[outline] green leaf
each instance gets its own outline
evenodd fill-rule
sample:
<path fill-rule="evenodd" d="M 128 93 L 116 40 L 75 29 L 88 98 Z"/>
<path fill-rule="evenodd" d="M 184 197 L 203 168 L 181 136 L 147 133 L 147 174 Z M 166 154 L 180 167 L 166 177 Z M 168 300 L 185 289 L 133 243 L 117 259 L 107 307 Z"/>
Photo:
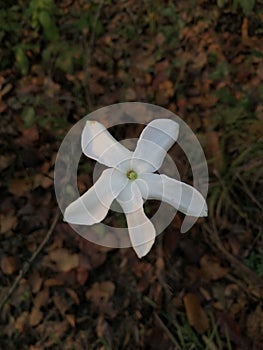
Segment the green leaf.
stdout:
<path fill-rule="evenodd" d="M 24 47 L 19 45 L 14 48 L 16 64 L 17 68 L 18 68 L 22 75 L 27 75 L 27 74 L 29 70 L 29 61 L 26 55 Z"/>
<path fill-rule="evenodd" d="M 35 120 L 35 111 L 33 107 L 25 107 L 22 112 L 22 114 L 21 116 L 24 122 L 25 127 L 28 128 L 29 128 L 34 124 Z"/>
<path fill-rule="evenodd" d="M 38 17 L 39 22 L 43 29 L 45 37 L 49 40 L 53 41 L 58 39 L 59 37 L 57 28 L 54 20 L 51 16 L 47 11 L 44 10 L 39 12 Z"/>
<path fill-rule="evenodd" d="M 245 15 L 248 15 L 253 9 L 255 5 L 255 0 L 239 0 L 239 3 L 242 8 L 243 11 Z"/>

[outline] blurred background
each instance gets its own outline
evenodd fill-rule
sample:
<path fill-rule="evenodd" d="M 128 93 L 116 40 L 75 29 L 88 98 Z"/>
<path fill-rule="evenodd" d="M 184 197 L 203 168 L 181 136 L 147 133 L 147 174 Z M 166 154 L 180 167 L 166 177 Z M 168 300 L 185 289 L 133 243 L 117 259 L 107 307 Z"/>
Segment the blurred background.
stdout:
<path fill-rule="evenodd" d="M 0 349 L 46 349 L 87 350 L 148 349 L 198 349 L 202 350 L 245 349 L 261 350 L 263 341 L 263 235 L 262 231 L 263 183 L 263 0 L 189 0 L 185 1 L 143 0 L 98 1 L 76 0 L 0 1 L 0 192 L 0 287 L 1 310 Z M 140 261 L 132 249 L 111 249 L 98 246 L 82 239 L 59 216 L 53 187 L 54 165 L 60 144 L 69 129 L 81 118 L 100 107 L 127 101 L 147 102 L 164 107 L 180 116 L 193 130 L 203 147 L 208 161 L 210 181 L 208 200 L 209 217 L 202 219 L 185 235 L 179 234 L 183 216 L 178 214 L 162 235 L 158 236 L 152 251 Z M 79 191 L 83 192 L 92 185 L 93 162 L 83 156 L 79 168 Z M 191 172 L 186 156 L 175 145 L 170 153 L 177 165 L 183 180 L 192 183 Z M 139 125 L 126 128 L 120 127 L 111 130 L 117 139 L 138 137 L 143 127 Z M 112 212 L 105 220 L 115 226 L 126 224 L 124 216 Z M 146 213 L 151 216 L 158 206 L 158 201 L 145 204 Z"/>

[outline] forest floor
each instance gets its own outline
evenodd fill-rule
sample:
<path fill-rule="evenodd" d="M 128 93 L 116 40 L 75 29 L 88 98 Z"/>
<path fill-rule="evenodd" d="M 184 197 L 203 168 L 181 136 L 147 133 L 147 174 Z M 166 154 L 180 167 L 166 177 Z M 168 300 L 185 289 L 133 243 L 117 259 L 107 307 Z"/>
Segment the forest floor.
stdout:
<path fill-rule="evenodd" d="M 158 0 L 138 1 L 33 0 L 26 2 L 12 0 L 0 6 L 0 121 L 0 192 L 0 307 L 0 349 L 36 350 L 49 349 L 82 350 L 154 349 L 261 350 L 263 341 L 263 240 L 262 223 L 263 195 L 263 1 L 239 0 L 234 2 L 197 0 L 179 1 Z M 132 248 L 122 249 L 105 248 L 83 239 L 60 216 L 53 185 L 54 167 L 60 143 L 73 125 L 87 114 L 101 107 L 128 101 L 148 102 L 163 107 L 177 114 L 190 126 L 203 147 L 208 163 L 210 180 L 208 198 L 209 216 L 199 220 L 187 234 L 179 233 L 183 215 L 179 214 L 157 239 L 150 253 L 139 261 Z M 81 193 L 92 185 L 93 163 L 84 157 L 80 162 L 78 183 Z M 177 165 L 183 180 L 191 183 L 191 169 L 179 146 L 174 146 L 169 153 Z M 118 139 L 138 137 L 140 128 L 115 128 L 114 136 Z M 112 212 L 107 219 L 114 226 L 117 218 Z M 156 203 L 147 204 L 150 215 L 156 208 Z"/>

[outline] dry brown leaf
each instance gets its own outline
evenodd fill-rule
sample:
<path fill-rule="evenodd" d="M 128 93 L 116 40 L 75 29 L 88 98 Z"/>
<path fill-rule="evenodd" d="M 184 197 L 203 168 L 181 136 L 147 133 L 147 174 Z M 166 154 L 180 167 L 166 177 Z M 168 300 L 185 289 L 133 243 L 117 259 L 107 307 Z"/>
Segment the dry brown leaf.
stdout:
<path fill-rule="evenodd" d="M 47 288 L 45 288 L 37 294 L 33 301 L 36 308 L 41 308 L 43 306 L 47 305 L 49 298 L 49 289 Z"/>
<path fill-rule="evenodd" d="M 8 275 L 10 275 L 14 273 L 17 269 L 18 265 L 17 260 L 15 257 L 9 256 L 3 256 L 1 260 L 1 268 L 4 273 Z"/>
<path fill-rule="evenodd" d="M 55 278 L 52 278 L 45 280 L 44 285 L 45 286 L 47 287 L 58 286 L 64 285 L 64 283 L 61 279 Z"/>
<path fill-rule="evenodd" d="M 92 286 L 86 293 L 86 297 L 88 300 L 92 300 L 96 302 L 104 301 L 108 301 L 113 294 L 115 290 L 115 285 L 110 281 L 106 281 L 102 282 L 95 282 Z"/>
<path fill-rule="evenodd" d="M 195 294 L 191 293 L 187 293 L 184 297 L 183 299 L 186 312 L 188 320 L 191 326 L 193 326 L 198 333 L 201 334 L 205 332 L 208 329 L 209 325 L 209 321 L 207 316 L 202 307 L 198 298 Z"/>
<path fill-rule="evenodd" d="M 61 248 L 50 252 L 50 260 L 55 263 L 58 270 L 60 271 L 67 272 L 77 267 L 79 263 L 79 261 L 78 254 L 72 254 L 65 248 Z"/>
<path fill-rule="evenodd" d="M 9 216 L 0 216 L 0 233 L 5 233 L 9 231 L 10 230 L 15 228 L 17 224 L 17 220 L 16 216 L 12 215 L 7 215 Z"/>
<path fill-rule="evenodd" d="M 211 131 L 207 131 L 206 135 L 207 141 L 207 150 L 209 157 L 213 159 L 214 164 L 215 164 L 217 169 L 220 169 L 222 165 L 222 157 L 220 145 L 219 140 L 219 135 L 217 132 L 213 131 L 209 130 Z"/>
<path fill-rule="evenodd" d="M 9 185 L 9 189 L 8 187 L 9 192 L 18 197 L 22 196 L 28 192 L 32 187 L 32 179 L 30 178 L 22 179 L 18 178 L 16 179 L 11 179 Z"/>
<path fill-rule="evenodd" d="M 0 155 L 0 171 L 4 170 L 5 169 L 11 165 L 14 160 L 15 156 L 16 155 L 3 156 L 5 155 Z"/>
<path fill-rule="evenodd" d="M 109 339 L 109 327 L 108 323 L 107 323 L 102 315 L 100 315 L 98 321 L 96 329 L 97 335 L 98 337 L 103 338 Z"/>
<path fill-rule="evenodd" d="M 43 280 L 42 276 L 41 278 L 39 272 L 35 270 L 29 277 L 28 280 L 31 287 L 32 292 L 35 293 L 39 292 L 40 289 L 43 281 Z"/>
<path fill-rule="evenodd" d="M 75 316 L 71 314 L 67 314 L 65 315 L 67 320 L 70 325 L 70 326 L 74 328 L 75 326 Z"/>
<path fill-rule="evenodd" d="M 53 299 L 55 305 L 61 314 L 63 316 L 64 316 L 70 305 L 65 298 L 59 295 L 54 295 L 52 299 Z"/>
<path fill-rule="evenodd" d="M 46 176 L 42 174 L 36 174 L 35 178 L 34 179 L 34 187 L 36 187 L 40 186 L 46 189 L 53 185 L 53 180 L 47 176 Z"/>
<path fill-rule="evenodd" d="M 221 266 L 220 263 L 216 257 L 213 257 L 208 255 L 204 255 L 200 260 L 201 270 L 202 275 L 209 280 L 215 280 L 219 279 L 223 277 L 228 273 L 228 269 L 224 267 Z"/>
<path fill-rule="evenodd" d="M 79 283 L 79 284 L 83 286 L 86 282 L 89 276 L 89 271 L 86 269 L 80 266 L 79 268 L 78 266 L 77 273 L 77 280 Z"/>
<path fill-rule="evenodd" d="M 68 293 L 75 304 L 79 305 L 80 303 L 80 301 L 78 295 L 75 290 L 68 288 L 66 288 L 67 293 Z"/>
<path fill-rule="evenodd" d="M 7 105 L 4 101 L 0 100 L 0 113 L 4 112 L 7 108 Z"/>
<path fill-rule="evenodd" d="M 52 345 L 56 344 L 55 348 L 57 348 L 57 346 L 58 340 L 64 336 L 69 326 L 68 322 L 69 321 L 65 320 L 61 322 L 53 321 L 47 322 L 45 329 L 44 329 L 46 341 L 45 339 L 45 349 L 48 349 L 52 347 Z"/>
<path fill-rule="evenodd" d="M 43 317 L 43 313 L 36 307 L 33 307 L 30 314 L 29 318 L 29 322 L 31 326 L 35 326 L 39 324 L 41 321 Z"/>
<path fill-rule="evenodd" d="M 26 311 L 25 311 L 21 313 L 18 317 L 15 322 L 15 327 L 18 331 L 22 333 L 25 329 L 27 324 L 28 324 L 28 319 L 29 313 Z"/>

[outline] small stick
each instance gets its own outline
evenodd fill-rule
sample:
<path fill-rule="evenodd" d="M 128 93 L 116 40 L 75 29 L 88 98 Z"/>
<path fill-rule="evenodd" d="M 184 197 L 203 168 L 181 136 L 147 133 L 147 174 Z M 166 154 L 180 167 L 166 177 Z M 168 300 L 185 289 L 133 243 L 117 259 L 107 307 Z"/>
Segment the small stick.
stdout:
<path fill-rule="evenodd" d="M 29 270 L 32 264 L 43 248 L 51 236 L 55 228 L 60 216 L 60 214 L 59 210 L 58 210 L 47 233 L 41 243 L 35 251 L 27 262 L 25 262 L 17 277 L 10 288 L 7 293 L 1 301 L 0 304 L 0 311 L 6 303 L 7 301 L 14 292 L 16 289 L 19 283 L 24 276 Z"/>

